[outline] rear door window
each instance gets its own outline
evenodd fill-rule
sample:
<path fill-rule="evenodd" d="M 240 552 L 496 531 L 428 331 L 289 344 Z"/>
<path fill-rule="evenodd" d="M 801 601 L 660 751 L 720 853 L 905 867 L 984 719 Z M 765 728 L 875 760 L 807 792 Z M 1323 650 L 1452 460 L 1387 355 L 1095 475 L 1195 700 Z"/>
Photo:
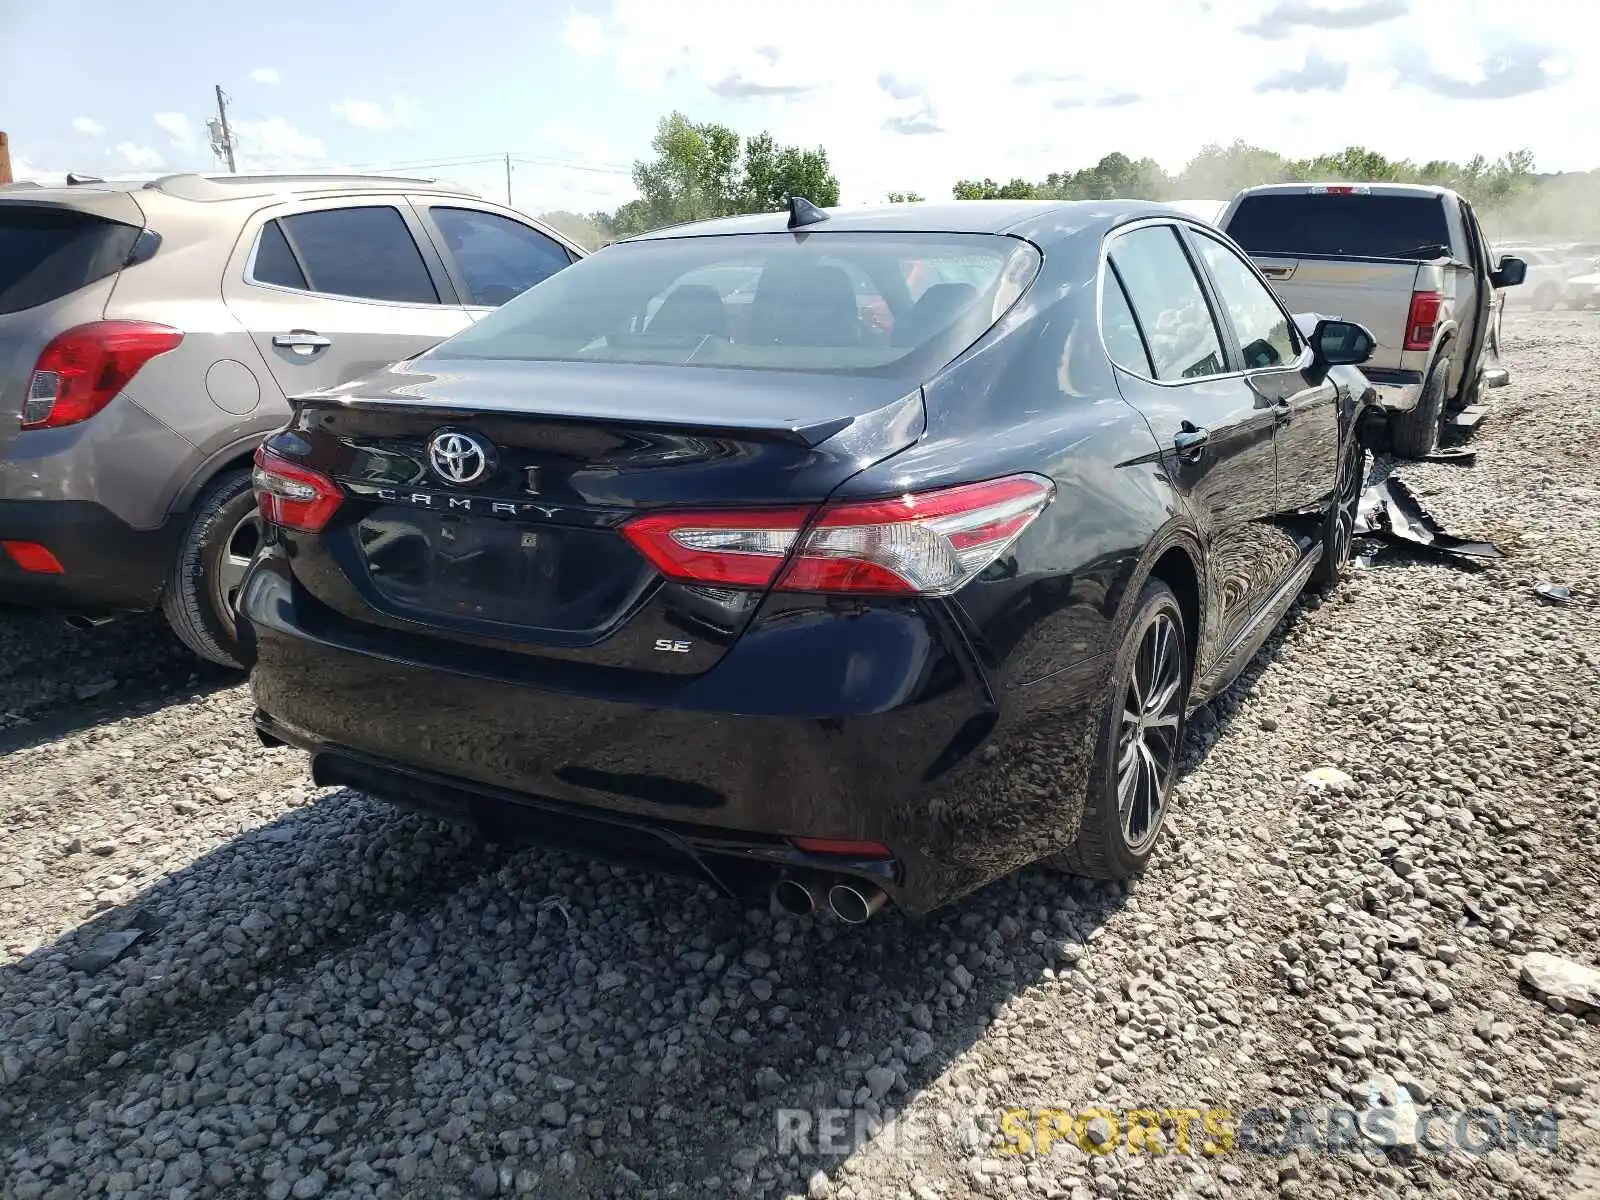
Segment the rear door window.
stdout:
<path fill-rule="evenodd" d="M 125 262 L 141 231 L 137 228 L 70 209 L 36 204 L 0 204 L 0 314 L 14 313 L 56 300 L 117 272 Z"/>
<path fill-rule="evenodd" d="M 1449 252 L 1450 236 L 1443 204 L 1439 197 L 1359 194 L 1265 193 L 1244 197 L 1225 230 L 1248 254 L 1263 256 L 1315 256 L 1389 258 L 1424 261 Z"/>
<path fill-rule="evenodd" d="M 1157 380 L 1174 382 L 1223 373 L 1226 369 L 1220 336 L 1203 291 L 1175 228 L 1165 224 L 1140 228 L 1115 238 L 1109 257 L 1123 283 L 1145 338 Z"/>
<path fill-rule="evenodd" d="M 1235 252 L 1216 239 L 1196 233 L 1192 240 L 1212 279 L 1222 305 L 1226 310 L 1240 344 L 1244 366 L 1252 370 L 1284 366 L 1296 360 L 1300 354 L 1299 345 L 1289 319 L 1270 290 Z"/>
<path fill-rule="evenodd" d="M 417 304 L 439 304 L 439 295 L 406 221 L 398 209 L 388 205 L 322 209 L 280 218 L 264 227 L 252 279 L 292 287 L 290 268 L 276 245 L 281 239 L 309 291 L 343 297 Z M 262 274 L 263 257 L 277 278 L 265 278 Z"/>
<path fill-rule="evenodd" d="M 483 210 L 438 206 L 428 209 L 468 287 L 467 303 L 482 306 L 499 306 L 571 264 L 572 259 L 560 243 L 510 218 Z"/>

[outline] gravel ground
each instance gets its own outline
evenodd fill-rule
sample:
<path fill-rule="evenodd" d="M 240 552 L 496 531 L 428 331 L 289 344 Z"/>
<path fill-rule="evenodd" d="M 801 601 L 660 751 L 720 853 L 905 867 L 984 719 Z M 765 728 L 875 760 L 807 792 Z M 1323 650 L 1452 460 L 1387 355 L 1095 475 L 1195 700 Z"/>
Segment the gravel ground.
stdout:
<path fill-rule="evenodd" d="M 1029 871 L 916 925 L 889 913 L 860 930 L 736 909 L 701 889 L 533 851 L 504 852 L 345 792 L 314 788 L 297 753 L 258 747 L 238 680 L 196 669 L 152 620 L 75 633 L 39 614 L 0 613 L 0 1194 L 10 1197 L 641 1196 L 796 1195 L 950 1200 L 970 1196 L 1600 1196 L 1600 1026 L 1518 985 L 1523 956 L 1543 950 L 1595 965 L 1600 889 L 1596 660 L 1600 655 L 1600 417 L 1589 376 L 1600 357 L 1600 316 L 1510 317 L 1505 334 L 1515 379 L 1477 439 L 1478 466 L 1408 466 L 1403 473 L 1448 523 L 1498 541 L 1509 561 L 1483 573 L 1381 554 L 1326 603 L 1306 602 L 1233 690 L 1192 729 L 1180 805 L 1155 865 L 1130 893 Z M 1110 1110 L 1189 1109 L 1269 1110 L 1275 1140 L 1289 1111 L 1335 1106 L 1406 1116 L 1429 1107 L 1557 1118 L 1558 1144 L 1473 1153 L 1353 1139 L 1343 1151 L 1203 1152 L 1215 1133 L 1170 1117 L 1139 1153 L 1102 1117 L 1045 1153 L 1019 1154 L 1003 1109 Z M 816 1125 L 798 1144 L 780 1142 L 780 1109 L 806 1110 Z M 1530 590 L 1543 580 L 1579 589 L 1579 603 L 1547 605 Z M 820 1108 L 853 1110 L 824 1140 Z"/>

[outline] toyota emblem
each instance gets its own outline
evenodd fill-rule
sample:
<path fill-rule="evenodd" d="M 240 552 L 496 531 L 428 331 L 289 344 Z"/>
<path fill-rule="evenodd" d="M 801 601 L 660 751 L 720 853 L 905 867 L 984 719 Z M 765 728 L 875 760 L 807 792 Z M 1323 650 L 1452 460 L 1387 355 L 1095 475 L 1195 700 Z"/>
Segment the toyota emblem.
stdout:
<path fill-rule="evenodd" d="M 485 478 L 493 468 L 492 452 L 487 443 L 472 434 L 451 430 L 440 430 L 431 437 L 428 450 L 429 463 L 435 473 L 447 483 L 457 486 L 471 485 Z"/>

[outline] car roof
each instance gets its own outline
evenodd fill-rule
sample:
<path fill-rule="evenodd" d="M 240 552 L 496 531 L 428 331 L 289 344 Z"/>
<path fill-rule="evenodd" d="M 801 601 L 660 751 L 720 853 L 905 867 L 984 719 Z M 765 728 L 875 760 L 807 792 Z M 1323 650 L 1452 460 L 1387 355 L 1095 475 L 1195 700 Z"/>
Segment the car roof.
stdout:
<path fill-rule="evenodd" d="M 258 200 L 277 196 L 338 195 L 367 190 L 425 192 L 477 197 L 471 189 L 432 178 L 358 173 L 295 173 L 211 175 L 195 173 L 180 173 L 149 179 L 90 179 L 74 184 L 13 187 L 18 198 L 33 202 L 71 202 L 86 195 L 149 192 L 197 202 L 221 202 L 237 200 Z"/>
<path fill-rule="evenodd" d="M 1085 233 L 1104 232 L 1120 224 L 1143 217 L 1162 216 L 1198 223 L 1193 215 L 1166 205 L 1141 200 L 1067 201 L 1045 200 L 971 200 L 963 201 L 898 203 L 878 206 L 825 209 L 827 220 L 789 231 L 787 211 L 718 218 L 662 228 L 627 239 L 632 242 L 746 234 L 868 232 L 975 234 L 979 233 L 1012 235 L 1042 244 Z"/>

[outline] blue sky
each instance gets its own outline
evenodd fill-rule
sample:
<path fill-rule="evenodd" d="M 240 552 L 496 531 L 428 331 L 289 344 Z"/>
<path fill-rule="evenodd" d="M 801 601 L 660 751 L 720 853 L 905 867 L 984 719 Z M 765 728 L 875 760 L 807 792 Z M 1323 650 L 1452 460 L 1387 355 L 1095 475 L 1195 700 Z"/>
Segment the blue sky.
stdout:
<path fill-rule="evenodd" d="M 1242 138 L 1290 154 L 1312 154 L 1358 142 L 1392 155 L 1459 158 L 1529 146 L 1546 170 L 1599 167 L 1600 76 L 1594 37 L 1574 35 L 1570 0 L 1118 0 L 990 0 L 988 6 L 940 0 L 567 0 L 477 0 L 457 7 L 435 0 L 332 0 L 264 6 L 173 0 L 139 5 L 99 0 L 63 4 L 0 0 L 0 111 L 20 173 L 49 178 L 70 169 L 104 174 L 217 169 L 204 138 L 216 82 L 230 95 L 246 168 L 419 167 L 503 196 L 503 165 L 464 159 L 515 153 L 514 202 L 528 210 L 609 208 L 631 195 L 627 166 L 646 151 L 657 119 L 670 109 L 830 150 L 847 202 L 875 202 L 890 188 L 943 196 L 960 176 L 1030 177 L 1089 164 L 1111 149 L 1154 156 L 1173 169 L 1207 142 Z"/>

